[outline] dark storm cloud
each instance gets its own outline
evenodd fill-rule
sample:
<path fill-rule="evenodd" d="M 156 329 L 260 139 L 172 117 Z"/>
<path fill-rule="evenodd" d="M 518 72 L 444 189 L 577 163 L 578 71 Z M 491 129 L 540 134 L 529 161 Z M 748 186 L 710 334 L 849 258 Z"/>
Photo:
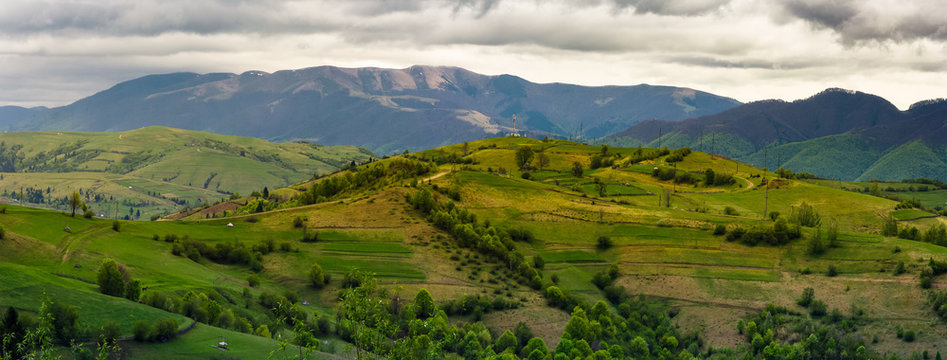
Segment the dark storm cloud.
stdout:
<path fill-rule="evenodd" d="M 786 15 L 803 20 L 818 28 L 828 28 L 839 34 L 842 41 L 847 44 L 868 41 L 908 41 L 920 39 L 929 39 L 938 41 L 947 40 L 947 11 L 945 11 L 943 1 L 931 0 L 924 0 L 904 2 L 887 2 L 868 0 L 792 0 L 782 2 Z"/>

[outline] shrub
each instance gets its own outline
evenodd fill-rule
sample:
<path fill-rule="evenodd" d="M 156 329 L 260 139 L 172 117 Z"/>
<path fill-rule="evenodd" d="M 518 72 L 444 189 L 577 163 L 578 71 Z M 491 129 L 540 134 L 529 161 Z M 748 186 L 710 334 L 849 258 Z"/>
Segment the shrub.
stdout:
<path fill-rule="evenodd" d="M 132 329 L 133 333 L 134 340 L 141 342 L 148 341 L 152 338 L 153 334 L 153 330 L 151 324 L 144 320 L 139 320 L 134 324 Z"/>
<path fill-rule="evenodd" d="M 596 245 L 599 250 L 606 250 L 612 247 L 613 247 L 614 244 L 610 237 L 606 236 L 600 236 L 597 240 L 597 245 Z"/>
<path fill-rule="evenodd" d="M 539 269 L 543 269 L 544 267 L 544 261 L 542 257 L 538 254 L 533 257 L 534 268 Z"/>
<path fill-rule="evenodd" d="M 257 287 L 260 283 L 260 278 L 256 274 L 252 274 L 247 277 L 248 286 L 253 287 Z"/>
<path fill-rule="evenodd" d="M 304 218 L 300 216 L 296 216 L 293 220 L 293 224 L 294 228 L 302 228 L 304 225 L 305 220 Z"/>
<path fill-rule="evenodd" d="M 714 235 L 722 235 L 726 234 L 726 225 L 721 224 L 717 224 L 714 229 L 713 234 Z"/>
<path fill-rule="evenodd" d="M 87 219 L 91 219 L 95 215 L 93 211 L 91 210 L 87 210 L 83 213 L 83 217 Z"/>
<path fill-rule="evenodd" d="M 0 228 L 0 240 L 4 239 L 5 237 L 5 231 L 3 227 L 1 225 Z"/>
<path fill-rule="evenodd" d="M 730 206 L 726 206 L 723 211 L 725 215 L 734 216 L 739 216 L 739 212 L 736 211 L 736 209 Z"/>
<path fill-rule="evenodd" d="M 530 180 L 531 178 L 531 174 L 528 172 L 524 172 L 521 174 L 521 178 L 523 179 Z"/>
<path fill-rule="evenodd" d="M 178 323 L 172 318 L 162 320 L 158 321 L 154 329 L 155 340 L 165 342 L 173 339 L 176 335 Z"/>
<path fill-rule="evenodd" d="M 318 240 L 318 232 L 316 231 L 311 231 L 305 228 L 304 227 L 301 241 L 305 243 L 317 242 Z"/>
<path fill-rule="evenodd" d="M 827 305 L 823 301 L 819 300 L 815 300 L 809 305 L 810 311 L 810 315 L 814 317 L 821 317 L 827 314 Z"/>
<path fill-rule="evenodd" d="M 814 298 L 814 288 L 808 287 L 803 290 L 802 297 L 799 299 L 797 299 L 797 304 L 803 307 L 807 307 L 813 302 Z"/>
<path fill-rule="evenodd" d="M 897 265 L 894 273 L 895 275 L 899 275 L 902 274 L 906 272 L 905 264 L 903 261 L 899 261 Z"/>
<path fill-rule="evenodd" d="M 308 273 L 307 272 L 307 277 L 309 280 L 311 285 L 316 288 L 319 289 L 327 284 L 325 273 L 319 264 L 313 264 Z"/>
<path fill-rule="evenodd" d="M 830 264 L 828 267 L 827 273 L 826 275 L 830 277 L 833 277 L 838 275 L 838 271 L 834 264 Z"/>
<path fill-rule="evenodd" d="M 117 232 L 120 231 L 120 227 L 121 225 L 119 221 L 118 220 L 114 220 L 112 223 L 112 229 Z"/>
<path fill-rule="evenodd" d="M 774 221 L 779 217 L 780 213 L 776 211 L 771 211 L 768 215 L 771 220 Z"/>
<path fill-rule="evenodd" d="M 789 218 L 790 222 L 809 227 L 817 227 L 821 222 L 821 215 L 815 211 L 813 207 L 807 203 L 804 202 L 797 207 L 792 207 Z"/>
<path fill-rule="evenodd" d="M 903 332 L 902 340 L 905 342 L 913 342 L 915 339 L 915 331 L 913 330 L 907 330 Z"/>

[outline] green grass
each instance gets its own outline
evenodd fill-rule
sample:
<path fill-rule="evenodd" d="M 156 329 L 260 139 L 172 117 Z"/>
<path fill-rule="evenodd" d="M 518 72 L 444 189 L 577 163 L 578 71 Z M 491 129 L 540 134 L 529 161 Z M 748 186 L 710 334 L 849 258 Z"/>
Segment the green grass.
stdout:
<path fill-rule="evenodd" d="M 597 262 L 605 262 L 602 258 L 596 254 L 583 251 L 563 251 L 559 252 L 546 252 L 541 254 L 546 263 L 574 263 Z"/>
<path fill-rule="evenodd" d="M 937 216 L 928 212 L 916 209 L 901 209 L 895 211 L 891 213 L 893 217 L 899 220 L 907 220 L 925 217 Z"/>
<path fill-rule="evenodd" d="M 334 242 L 323 245 L 323 251 L 350 253 L 372 253 L 395 254 L 411 254 L 411 250 L 397 243 L 375 243 L 353 242 Z"/>

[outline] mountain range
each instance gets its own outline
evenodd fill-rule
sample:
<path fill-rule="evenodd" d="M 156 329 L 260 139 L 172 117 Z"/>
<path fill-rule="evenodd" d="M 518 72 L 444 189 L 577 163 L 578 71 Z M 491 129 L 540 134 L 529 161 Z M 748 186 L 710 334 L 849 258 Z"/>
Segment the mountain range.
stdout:
<path fill-rule="evenodd" d="M 841 89 L 828 89 L 809 98 L 790 102 L 775 100 L 752 102 L 716 114 L 675 122 L 656 120 L 646 121 L 598 141 L 606 144 L 680 147 L 686 146 L 735 158 L 757 166 L 773 169 L 783 167 L 798 172 L 809 172 L 822 177 L 843 180 L 899 180 L 909 178 L 947 178 L 947 100 L 934 100 L 915 103 L 907 111 L 901 111 L 883 98 L 865 93 Z"/>
<path fill-rule="evenodd" d="M 686 88 L 647 85 L 590 87 L 565 84 L 536 84 L 512 75 L 486 76 L 455 67 L 414 66 L 404 69 L 321 67 L 272 72 L 250 71 L 242 74 L 216 73 L 209 74 L 181 73 L 147 76 L 125 82 L 69 105 L 48 109 L 20 111 L 18 121 L 6 130 L 122 131 L 155 125 L 241 136 L 252 136 L 274 141 L 309 140 L 328 145 L 353 145 L 367 148 L 379 154 L 422 149 L 511 133 L 513 129 L 513 116 L 517 116 L 516 130 L 530 136 L 599 138 L 649 119 L 679 120 L 717 113 L 738 105 L 739 101 Z"/>

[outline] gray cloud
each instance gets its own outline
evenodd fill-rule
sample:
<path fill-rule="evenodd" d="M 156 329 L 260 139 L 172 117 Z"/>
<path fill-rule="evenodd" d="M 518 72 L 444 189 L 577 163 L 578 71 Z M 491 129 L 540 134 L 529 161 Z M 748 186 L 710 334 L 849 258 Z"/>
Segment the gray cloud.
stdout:
<path fill-rule="evenodd" d="M 674 15 L 691 16 L 702 15 L 719 9 L 729 3 L 731 0 L 611 0 L 619 9 L 633 8 L 636 13 L 642 14 L 651 13 L 661 15 Z"/>
<path fill-rule="evenodd" d="M 868 41 L 909 41 L 918 39 L 947 40 L 947 13 L 944 9 L 944 1 L 932 0 L 923 0 L 893 3 L 875 0 L 791 0 L 782 2 L 786 15 L 803 20 L 818 28 L 826 28 L 838 33 L 844 43 L 850 44 Z"/>

